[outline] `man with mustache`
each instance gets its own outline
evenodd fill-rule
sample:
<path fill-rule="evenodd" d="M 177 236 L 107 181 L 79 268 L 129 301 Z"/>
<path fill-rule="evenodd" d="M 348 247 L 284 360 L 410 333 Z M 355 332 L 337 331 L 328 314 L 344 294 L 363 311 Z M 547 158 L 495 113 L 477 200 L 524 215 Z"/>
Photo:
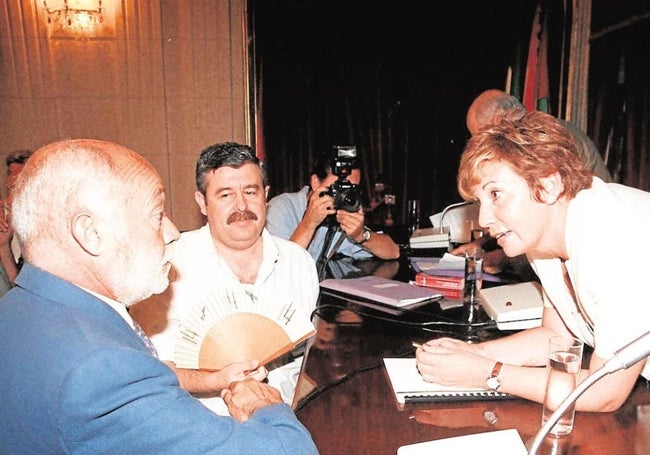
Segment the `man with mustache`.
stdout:
<path fill-rule="evenodd" d="M 268 187 L 264 170 L 252 148 L 231 142 L 209 146 L 202 151 L 196 166 L 196 184 L 195 201 L 209 222 L 199 229 L 183 233 L 174 246 L 170 286 L 166 292 L 139 304 L 132 309 L 132 314 L 151 338 L 161 358 L 174 367 L 173 360 L 180 324 L 195 301 L 209 295 L 215 295 L 225 302 L 241 302 L 248 298 L 258 301 L 260 305 L 273 305 L 280 309 L 289 304 L 303 317 L 308 318 L 315 307 L 319 289 L 315 265 L 310 255 L 302 248 L 292 242 L 271 236 L 265 228 Z M 218 393 L 233 381 L 249 376 L 262 381 L 268 372 L 255 358 L 246 362 L 234 363 L 215 373 L 176 368 L 182 386 L 203 399 L 204 404 L 219 413 L 226 412 Z M 291 400 L 293 392 L 292 382 L 276 382 L 286 401 Z"/>

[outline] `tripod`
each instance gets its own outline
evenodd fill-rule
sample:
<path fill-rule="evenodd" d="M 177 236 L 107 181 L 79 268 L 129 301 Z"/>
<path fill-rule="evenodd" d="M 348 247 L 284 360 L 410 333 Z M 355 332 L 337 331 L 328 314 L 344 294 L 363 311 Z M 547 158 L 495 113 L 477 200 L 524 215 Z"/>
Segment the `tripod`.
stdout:
<path fill-rule="evenodd" d="M 340 227 L 334 218 L 329 218 L 333 215 L 329 215 L 324 222 L 327 224 L 327 233 L 326 231 L 324 242 L 318 257 L 316 264 L 319 281 L 322 281 L 325 277 L 327 265 L 329 261 L 334 255 L 345 238 L 345 234 L 340 236 L 330 252 L 330 247 L 336 233 L 341 231 Z"/>

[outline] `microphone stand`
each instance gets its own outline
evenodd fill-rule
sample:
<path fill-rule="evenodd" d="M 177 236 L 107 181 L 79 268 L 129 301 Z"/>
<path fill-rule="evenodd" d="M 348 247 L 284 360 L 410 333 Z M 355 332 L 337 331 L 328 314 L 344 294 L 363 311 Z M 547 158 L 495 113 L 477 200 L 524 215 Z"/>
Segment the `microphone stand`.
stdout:
<path fill-rule="evenodd" d="M 588 388 L 603 377 L 616 370 L 607 368 L 607 362 L 605 365 L 589 376 L 574 389 L 551 415 L 534 438 L 528 453 L 530 455 L 536 455 L 543 441 L 548 434 L 561 417 L 568 409 Z"/>
<path fill-rule="evenodd" d="M 455 203 L 448 206 L 444 208 L 441 214 L 440 219 L 440 224 L 439 233 L 444 233 L 444 225 L 443 221 L 446 214 L 449 210 L 458 207 L 474 204 L 474 201 L 462 201 L 464 202 Z"/>

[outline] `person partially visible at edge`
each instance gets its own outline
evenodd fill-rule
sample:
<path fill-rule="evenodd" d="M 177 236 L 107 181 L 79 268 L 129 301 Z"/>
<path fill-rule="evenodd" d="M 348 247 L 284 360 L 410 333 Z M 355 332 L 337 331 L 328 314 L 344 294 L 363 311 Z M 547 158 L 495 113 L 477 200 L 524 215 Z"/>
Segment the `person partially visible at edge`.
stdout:
<path fill-rule="evenodd" d="M 207 223 L 201 228 L 183 233 L 175 244 L 172 259 L 171 284 L 166 291 L 134 306 L 131 311 L 132 316 L 151 338 L 162 359 L 175 369 L 184 388 L 200 397 L 203 404 L 218 413 L 227 413 L 219 393 L 237 378 L 250 377 L 264 381 L 268 372 L 266 367 L 258 364 L 260 359 L 243 359 L 214 372 L 177 367 L 174 361 L 177 342 L 182 338 L 181 327 L 197 303 L 216 295 L 221 299 L 219 305 L 225 305 L 231 301 L 244 303 L 254 299 L 263 309 L 274 308 L 274 313 L 295 312 L 294 318 L 303 318 L 307 322 L 316 305 L 319 289 L 314 261 L 304 249 L 289 241 L 272 236 L 265 228 L 268 185 L 265 170 L 251 147 L 232 142 L 210 145 L 202 151 L 196 164 L 196 190 L 194 196 L 199 209 L 207 218 Z M 295 377 L 285 371 L 277 371 L 279 367 L 299 369 L 301 363 L 288 356 L 269 366 L 269 383 L 283 392 L 283 398 L 290 404 L 295 388 Z"/>
<path fill-rule="evenodd" d="M 316 163 L 310 177 L 309 185 L 294 193 L 284 193 L 276 196 L 269 201 L 266 226 L 270 233 L 279 237 L 291 240 L 309 251 L 314 260 L 318 261 L 324 247 L 327 231 L 331 227 L 324 222 L 328 216 L 334 216 L 340 230 L 331 241 L 329 255 L 336 246 L 336 253 L 356 259 L 364 259 L 372 257 L 389 260 L 398 258 L 400 253 L 399 248 L 388 234 L 373 231 L 366 226 L 364 213 L 361 207 L 355 212 L 334 208 L 334 198 L 327 194 L 330 186 L 340 178 L 333 171 L 333 155 L 325 154 Z M 351 184 L 358 185 L 362 178 L 358 160 L 356 161 L 347 179 Z"/>
<path fill-rule="evenodd" d="M 26 162 L 33 153 L 33 151 L 26 149 L 17 150 L 9 154 L 5 159 L 6 169 L 5 192 L 6 196 L 10 194 L 17 178 L 24 168 Z"/>
<path fill-rule="evenodd" d="M 144 337 L 139 334 L 126 308 L 168 286 L 170 247 L 180 234 L 164 212 L 165 197 L 161 177 L 144 158 L 123 146 L 98 140 L 71 140 L 50 144 L 36 151 L 27 163 L 13 190 L 12 224 L 26 260 L 13 288 L 0 301 L 0 384 L 0 454 L 143 453 L 188 454 L 313 454 L 318 453 L 307 430 L 298 422 L 290 407 L 282 402 L 278 391 L 253 379 L 233 382 L 222 394 L 233 417 L 216 416 L 178 385 L 177 375 L 153 354 Z"/>
<path fill-rule="evenodd" d="M 639 258 L 650 254 L 650 246 L 623 247 L 620 238 L 643 238 L 650 221 L 650 193 L 613 183 L 606 183 L 586 168 L 578 156 L 570 132 L 555 117 L 539 112 L 531 112 L 514 121 L 506 120 L 479 132 L 470 139 L 462 155 L 458 175 L 458 189 L 464 199 L 478 201 L 480 205 L 479 221 L 509 257 L 527 255 L 543 286 L 545 302 L 541 326 L 525 330 L 500 339 L 472 344 L 448 338 L 432 340 L 416 351 L 417 366 L 425 380 L 448 384 L 491 388 L 541 403 L 545 392 L 546 372 L 541 366 L 546 365 L 549 338 L 558 335 L 578 338 L 593 349 L 588 366 L 580 371 L 578 383 L 597 370 L 621 348 L 648 331 L 650 308 L 639 296 L 646 294 L 646 271 L 638 265 Z M 644 359 L 629 368 L 609 374 L 595 384 L 577 400 L 576 409 L 580 411 L 614 411 L 625 402 L 639 376 L 650 378 L 650 368 Z M 488 382 L 499 363 L 503 364 L 500 371 Z"/>
<path fill-rule="evenodd" d="M 22 263 L 22 257 L 10 223 L 10 215 L 11 205 L 10 198 L 13 187 L 18 176 L 22 170 L 26 162 L 33 152 L 30 150 L 18 150 L 9 154 L 5 159 L 6 168 L 5 191 L 5 197 L 0 203 L 2 211 L 0 218 L 0 296 L 13 286 L 16 277 Z"/>
<path fill-rule="evenodd" d="M 482 129 L 497 124 L 503 119 L 515 120 L 523 117 L 527 110 L 516 97 L 497 89 L 489 89 L 478 95 L 471 104 L 466 115 L 466 126 L 473 136 Z M 590 138 L 580 128 L 568 121 L 557 119 L 568 130 L 575 144 L 575 150 L 587 169 L 606 182 L 612 182 L 611 175 L 597 148 Z"/>

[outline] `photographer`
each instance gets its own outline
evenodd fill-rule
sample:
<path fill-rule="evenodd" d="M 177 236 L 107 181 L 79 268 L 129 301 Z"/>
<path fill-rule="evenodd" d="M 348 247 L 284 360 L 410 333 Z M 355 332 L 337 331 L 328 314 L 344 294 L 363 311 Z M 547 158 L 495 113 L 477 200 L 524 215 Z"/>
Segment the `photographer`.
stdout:
<path fill-rule="evenodd" d="M 399 257 L 399 248 L 388 235 L 375 232 L 365 226 L 360 193 L 357 187 L 361 179 L 360 165 L 354 147 L 334 147 L 332 152 L 318 160 L 312 172 L 309 185 L 297 192 L 280 194 L 269 201 L 268 206 L 266 226 L 270 233 L 278 237 L 289 239 L 306 248 L 316 261 L 321 255 L 327 239 L 329 241 L 328 256 L 338 253 L 357 259 L 369 258 L 375 256 L 381 259 L 395 259 Z"/>

